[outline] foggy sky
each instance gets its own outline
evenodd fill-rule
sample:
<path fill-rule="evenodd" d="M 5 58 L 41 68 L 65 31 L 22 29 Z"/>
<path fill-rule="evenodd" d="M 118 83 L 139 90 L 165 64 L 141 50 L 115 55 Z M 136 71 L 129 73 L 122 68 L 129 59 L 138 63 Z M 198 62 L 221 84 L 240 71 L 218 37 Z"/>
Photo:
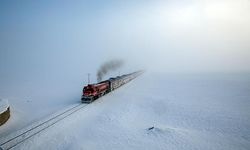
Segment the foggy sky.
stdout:
<path fill-rule="evenodd" d="M 123 71 L 133 71 L 137 69 L 146 69 L 150 71 L 169 72 L 250 72 L 250 0 L 197 0 L 161 1 L 157 0 L 119 1 L 114 0 L 102 1 L 27 1 L 0 1 L 0 68 L 1 82 L 13 82 L 18 79 L 23 80 L 28 80 L 31 78 L 60 78 L 65 79 L 65 77 L 84 76 L 89 72 L 95 74 L 98 67 L 104 62 L 110 59 L 121 59 L 125 61 L 126 65 Z"/>

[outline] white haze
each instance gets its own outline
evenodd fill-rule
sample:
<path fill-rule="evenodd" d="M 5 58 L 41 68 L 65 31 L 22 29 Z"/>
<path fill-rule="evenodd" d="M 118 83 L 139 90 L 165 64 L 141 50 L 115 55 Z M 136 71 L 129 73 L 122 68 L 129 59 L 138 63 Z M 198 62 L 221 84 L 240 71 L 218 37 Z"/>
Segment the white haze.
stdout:
<path fill-rule="evenodd" d="M 158 1 L 111 1 L 104 2 L 100 1 L 52 2 L 48 1 L 40 2 L 2 2 L 1 8 L 0 63 L 1 83 L 14 84 L 18 81 L 39 80 L 49 80 L 54 79 L 69 80 L 72 78 L 80 78 L 86 82 L 88 72 L 92 74 L 91 78 L 95 81 L 95 75 L 98 68 L 102 63 L 112 59 L 121 59 L 126 62 L 126 66 L 119 71 L 123 72 L 127 72 L 139 69 L 147 69 L 148 71 L 188 73 L 197 72 L 250 72 L 250 4 L 249 0 L 202 0 Z"/>

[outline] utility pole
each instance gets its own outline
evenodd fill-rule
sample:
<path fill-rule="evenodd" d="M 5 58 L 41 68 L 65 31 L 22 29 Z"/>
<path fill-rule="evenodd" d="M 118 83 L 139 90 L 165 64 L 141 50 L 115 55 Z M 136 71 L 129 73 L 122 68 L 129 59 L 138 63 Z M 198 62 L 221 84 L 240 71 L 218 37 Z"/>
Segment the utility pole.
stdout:
<path fill-rule="evenodd" d="M 88 84 L 90 84 L 90 73 L 88 73 Z"/>

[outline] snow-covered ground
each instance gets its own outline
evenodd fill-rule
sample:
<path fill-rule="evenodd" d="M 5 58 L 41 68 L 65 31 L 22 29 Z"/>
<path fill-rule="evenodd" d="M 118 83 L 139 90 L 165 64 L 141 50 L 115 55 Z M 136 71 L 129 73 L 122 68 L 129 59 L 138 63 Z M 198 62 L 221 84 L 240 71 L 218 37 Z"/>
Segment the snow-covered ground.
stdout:
<path fill-rule="evenodd" d="M 159 149 L 214 149 L 221 150 L 238 149 L 250 149 L 250 76 L 237 74 L 227 75 L 194 75 L 188 74 L 184 75 L 164 74 L 156 74 L 146 73 L 128 84 L 90 104 L 83 109 L 69 117 L 57 123 L 51 127 L 14 148 L 16 149 L 87 149 L 125 149 L 123 150 L 132 149 L 152 150 Z M 70 102 L 69 100 L 61 99 L 62 107 L 77 103 L 76 98 Z M 26 112 L 22 108 L 27 106 L 20 106 L 19 110 Z M 38 118 L 42 116 L 33 114 L 34 118 Z M 57 99 L 53 106 L 60 103 Z M 52 102 L 47 101 L 48 106 Z M 152 131 L 147 129 L 153 127 Z M 54 111 L 60 107 L 54 108 Z M 45 114 L 40 112 L 37 114 Z M 52 112 L 53 109 L 48 109 Z"/>
<path fill-rule="evenodd" d="M 5 124 L 0 127 L 0 138 L 6 136 L 11 133 L 19 130 L 33 123 L 45 118 L 50 115 L 57 112 L 63 110 L 61 109 L 69 108 L 81 102 L 79 100 L 81 96 L 82 85 L 84 85 L 79 78 L 69 80 L 65 79 L 58 79 L 51 79 L 47 80 L 38 78 L 34 79 L 26 80 L 22 82 L 17 81 L 13 83 L 11 81 L 4 83 L 0 85 L 0 98 L 7 99 L 9 101 L 11 117 Z"/>

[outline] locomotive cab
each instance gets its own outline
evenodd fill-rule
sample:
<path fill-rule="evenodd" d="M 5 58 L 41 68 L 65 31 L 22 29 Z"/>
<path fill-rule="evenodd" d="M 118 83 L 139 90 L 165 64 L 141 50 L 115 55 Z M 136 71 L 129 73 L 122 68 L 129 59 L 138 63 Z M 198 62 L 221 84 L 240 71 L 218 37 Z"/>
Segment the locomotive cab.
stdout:
<path fill-rule="evenodd" d="M 83 95 L 88 96 L 89 96 L 93 93 L 94 89 L 93 91 L 93 86 L 89 84 L 89 85 L 84 87 L 83 90 Z"/>
<path fill-rule="evenodd" d="M 94 94 L 93 96 L 94 92 L 94 88 L 93 85 L 89 85 L 91 84 L 88 85 L 83 88 L 83 92 L 82 99 L 81 97 L 82 102 L 87 103 L 89 103 L 93 101 L 94 99 Z"/>

